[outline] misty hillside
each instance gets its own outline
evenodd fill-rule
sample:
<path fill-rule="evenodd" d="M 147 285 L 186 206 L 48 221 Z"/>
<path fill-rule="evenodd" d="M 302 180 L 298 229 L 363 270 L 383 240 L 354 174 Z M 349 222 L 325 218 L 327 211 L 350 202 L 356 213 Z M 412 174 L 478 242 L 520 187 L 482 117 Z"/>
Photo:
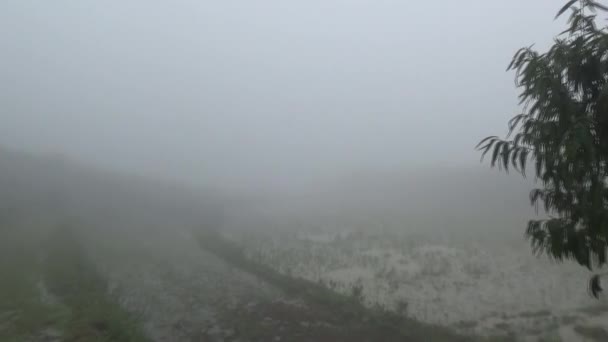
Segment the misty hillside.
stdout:
<path fill-rule="evenodd" d="M 212 220 L 219 212 L 218 196 L 210 191 L 201 190 L 193 190 L 166 182 L 157 182 L 139 177 L 101 170 L 58 157 L 32 155 L 0 148 L 0 205 L 5 215 L 54 220 L 58 223 L 62 221 L 82 221 L 88 224 L 102 223 L 108 226 L 115 225 L 125 226 L 129 224 L 163 226 L 171 225 L 194 226 Z"/>
<path fill-rule="evenodd" d="M 42 1 L 0 0 L 0 44 L 2 51 L 0 94 L 0 342 L 550 342 L 608 342 L 608 255 L 608 131 L 607 126 L 608 80 L 608 0 L 412 1 L 335 0 L 278 1 L 146 0 L 114 1 Z M 527 169 L 526 177 L 512 169 Z"/>
<path fill-rule="evenodd" d="M 567 320 L 558 335 L 578 339 L 576 329 L 604 320 L 608 305 L 591 302 L 584 291 L 585 271 L 571 264 L 564 268 L 533 257 L 522 235 L 525 220 L 535 213 L 525 201 L 531 182 L 483 169 L 434 169 L 385 173 L 362 172 L 330 179 L 299 191 L 266 192 L 263 196 L 235 197 L 98 169 L 62 159 L 3 150 L 0 156 L 0 196 L 4 267 L 15 272 L 11 259 L 26 264 L 31 276 L 13 275 L 17 288 L 32 288 L 34 298 L 41 297 L 38 310 L 56 310 L 56 302 L 76 310 L 80 306 L 56 279 L 70 279 L 63 286 L 78 286 L 81 277 L 96 279 L 93 292 L 106 303 L 102 313 L 80 315 L 80 320 L 102 320 L 121 331 L 138 331 L 144 340 L 265 341 L 278 338 L 293 341 L 424 341 L 431 335 L 434 341 L 518 341 L 511 336 L 555 336 L 555 320 Z M 0 327 L 0 336 L 38 336 L 40 340 L 53 341 L 82 332 L 71 329 L 73 317 L 63 315 L 56 323 L 37 323 L 39 328 L 18 332 Z M 19 305 L 19 297 L 12 288 L 0 290 L 10 301 L 0 296 L 1 305 Z M 58 260 L 64 260 L 61 269 L 70 274 L 88 264 L 85 275 L 55 275 Z M 15 322 L 28 317 L 11 310 L 0 312 Z M 136 326 L 121 317 L 131 315 L 142 319 Z M 95 324 L 85 334 L 100 334 Z M 120 340 L 136 341 L 132 334 Z M 343 235 L 337 241 L 331 232 Z"/>
<path fill-rule="evenodd" d="M 192 188 L 99 169 L 56 157 L 35 155 L 0 149 L 0 185 L 3 190 L 0 200 L 5 212 L 15 215 L 22 210 L 27 210 L 27 214 L 50 215 L 55 219 L 83 220 L 91 222 L 100 221 L 124 225 L 129 223 L 163 225 L 179 223 L 184 226 L 221 225 L 226 218 L 245 217 L 253 227 L 256 217 L 272 215 L 274 219 L 283 218 L 284 230 L 294 229 L 294 223 L 304 220 L 316 225 L 316 219 L 329 224 L 343 222 L 359 222 L 357 229 L 375 229 L 379 227 L 408 231 L 445 229 L 477 231 L 508 231 L 520 236 L 527 220 L 535 216 L 534 209 L 528 205 L 528 194 L 533 185 L 531 180 L 524 180 L 516 174 L 506 174 L 480 166 L 476 168 L 417 169 L 395 170 L 388 172 L 360 172 L 327 179 L 296 191 L 290 189 L 242 197 L 222 195 L 217 189 Z"/>
<path fill-rule="evenodd" d="M 407 335 L 419 340 L 426 336 L 435 336 L 438 341 L 464 341 L 464 337 L 442 327 L 425 324 L 387 312 L 368 309 L 349 297 L 331 291 L 313 282 L 286 277 L 265 266 L 244 259 L 239 248 L 212 232 L 218 227 L 218 199 L 208 194 L 196 192 L 170 185 L 104 171 L 50 157 L 42 157 L 2 150 L 0 165 L 2 219 L 0 223 L 0 271 L 11 281 L 0 285 L 0 315 L 5 321 L 0 327 L 0 340 L 66 341 L 86 341 L 121 341 L 267 341 L 271 339 L 293 341 L 352 341 L 355 337 L 362 341 L 400 341 Z M 388 325 L 378 323 L 385 318 L 394 321 Z"/>
<path fill-rule="evenodd" d="M 415 168 L 399 168 L 389 171 L 362 171 L 329 178 L 297 191 L 277 192 L 261 196 L 230 212 L 235 216 L 241 215 L 244 230 L 253 225 L 254 219 L 258 218 L 262 227 L 270 221 L 282 220 L 282 229 L 303 229 L 299 224 L 325 228 L 374 230 L 383 229 L 414 232 L 418 231 L 475 234 L 497 234 L 515 238 L 522 238 L 527 220 L 539 217 L 528 200 L 530 190 L 534 187 L 533 177 L 525 179 L 516 173 L 507 174 L 480 165 L 476 167 Z"/>

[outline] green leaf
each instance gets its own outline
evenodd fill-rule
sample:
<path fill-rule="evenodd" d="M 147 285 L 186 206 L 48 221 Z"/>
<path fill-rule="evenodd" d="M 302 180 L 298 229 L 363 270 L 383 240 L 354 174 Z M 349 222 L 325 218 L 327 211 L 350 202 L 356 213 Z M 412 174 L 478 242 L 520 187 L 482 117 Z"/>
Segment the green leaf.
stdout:
<path fill-rule="evenodd" d="M 509 162 L 509 155 L 510 151 L 509 144 L 505 142 L 504 144 L 503 142 L 502 155 L 502 160 L 503 168 L 504 166 L 506 172 L 508 172 Z"/>
<path fill-rule="evenodd" d="M 495 167 L 497 159 L 498 159 L 498 154 L 499 154 L 502 143 L 502 141 L 498 141 L 494 146 L 494 148 L 491 160 L 491 166 L 494 167 Z"/>
<path fill-rule="evenodd" d="M 519 155 L 519 163 L 520 171 L 525 178 L 526 172 L 526 163 L 528 155 L 528 151 L 526 150 L 522 150 Z"/>
<path fill-rule="evenodd" d="M 565 7 L 560 8 L 556 15 L 555 14 L 555 18 L 557 18 L 561 15 L 569 9 L 567 8 L 573 7 L 571 6 L 579 0 L 570 0 L 563 6 Z"/>
<path fill-rule="evenodd" d="M 483 139 L 477 144 L 475 148 L 478 149 L 480 148 L 480 146 L 489 141 L 494 140 L 499 138 L 496 136 L 489 136 Z"/>

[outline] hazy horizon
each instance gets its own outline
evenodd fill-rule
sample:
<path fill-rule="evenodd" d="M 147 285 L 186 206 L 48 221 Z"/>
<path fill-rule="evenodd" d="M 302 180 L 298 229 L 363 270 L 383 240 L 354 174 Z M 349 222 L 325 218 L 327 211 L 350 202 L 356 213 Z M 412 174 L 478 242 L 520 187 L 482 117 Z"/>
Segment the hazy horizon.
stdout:
<path fill-rule="evenodd" d="M 474 147 L 483 136 L 506 132 L 506 120 L 518 110 L 513 74 L 504 70 L 517 48 L 534 43 L 541 47 L 549 43 L 563 22 L 552 19 L 560 4 L 548 0 L 531 2 L 521 0 L 497 3 L 477 0 L 448 3 L 433 2 L 409 4 L 395 1 L 328 1 L 299 2 L 207 2 L 203 1 L 102 3 L 90 1 L 40 3 L 8 0 L 0 4 L 0 42 L 5 48 L 0 73 L 6 81 L 1 87 L 0 145 L 29 151 L 58 154 L 101 167 L 189 184 L 241 189 L 286 188 L 355 172 L 381 172 L 438 165 L 484 168 Z"/>

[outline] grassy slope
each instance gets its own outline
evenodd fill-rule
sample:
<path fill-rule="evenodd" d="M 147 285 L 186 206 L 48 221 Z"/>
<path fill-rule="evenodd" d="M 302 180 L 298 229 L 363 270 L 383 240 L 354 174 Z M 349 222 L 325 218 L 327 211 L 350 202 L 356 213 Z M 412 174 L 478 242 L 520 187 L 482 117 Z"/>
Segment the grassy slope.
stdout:
<path fill-rule="evenodd" d="M 448 329 L 410 319 L 382 309 L 368 309 L 353 298 L 336 293 L 315 283 L 302 279 L 290 277 L 279 273 L 266 266 L 254 262 L 245 257 L 238 246 L 214 233 L 199 233 L 198 240 L 201 246 L 236 267 L 253 274 L 282 290 L 289 296 L 302 299 L 306 304 L 305 308 L 286 305 L 279 302 L 258 306 L 249 313 L 241 308 L 225 314 L 236 325 L 237 335 L 253 340 L 266 340 L 276 335 L 278 330 L 290 331 L 287 340 L 294 341 L 455 341 L 506 341 L 508 338 L 497 338 L 485 339 L 474 337 L 457 335 Z M 328 324 L 309 325 L 309 322 L 323 322 Z"/>
<path fill-rule="evenodd" d="M 40 294 L 39 287 L 42 277 L 42 265 L 36 252 L 39 248 L 39 244 L 33 239 L 24 237 L 23 232 L 9 231 L 1 231 L 0 244 L 0 273 L 2 277 L 0 284 L 0 341 L 23 341 L 32 338 L 50 328 L 56 329 L 64 325 L 68 312 L 65 307 L 45 302 Z"/>
<path fill-rule="evenodd" d="M 105 284 L 88 261 L 85 254 L 74 233 L 68 229 L 61 229 L 54 231 L 46 238 L 40 238 L 45 232 L 40 231 L 10 230 L 2 227 L 0 242 L 0 272 L 3 276 L 0 285 L 0 323 L 0 341 L 26 341 L 30 340 L 63 341 L 145 341 L 144 337 L 140 331 L 136 322 L 123 311 L 107 294 Z"/>

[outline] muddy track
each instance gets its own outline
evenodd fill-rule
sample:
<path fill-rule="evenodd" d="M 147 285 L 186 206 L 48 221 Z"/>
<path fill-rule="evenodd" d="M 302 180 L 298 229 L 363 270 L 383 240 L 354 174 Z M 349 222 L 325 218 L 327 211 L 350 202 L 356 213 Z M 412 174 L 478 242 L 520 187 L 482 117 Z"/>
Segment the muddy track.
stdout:
<path fill-rule="evenodd" d="M 344 320 L 342 312 L 335 312 L 326 305 L 309 301 L 238 267 L 201 248 L 190 232 L 171 232 L 161 230 L 147 233 L 144 242 L 136 232 L 130 237 L 122 235 L 119 243 L 109 235 L 95 237 L 90 251 L 110 285 L 110 291 L 127 311 L 139 317 L 145 333 L 153 341 L 377 341 L 403 341 L 406 334 L 389 329 L 380 322 Z M 441 331 L 439 340 L 452 342 L 454 336 Z M 354 310 L 351 316 L 362 313 Z M 408 341 L 422 340 L 414 338 Z"/>
<path fill-rule="evenodd" d="M 227 319 L 225 313 L 242 307 L 260 302 L 268 302 L 282 299 L 281 292 L 253 276 L 228 265 L 217 257 L 202 250 L 188 233 L 167 233 L 158 231 L 146 235 L 145 244 L 135 235 L 128 237 L 122 236 L 120 247 L 105 237 L 96 240 L 97 248 L 91 252 L 109 282 L 110 292 L 118 298 L 122 306 L 139 317 L 145 333 L 154 341 L 223 341 L 235 336 L 234 324 Z"/>

